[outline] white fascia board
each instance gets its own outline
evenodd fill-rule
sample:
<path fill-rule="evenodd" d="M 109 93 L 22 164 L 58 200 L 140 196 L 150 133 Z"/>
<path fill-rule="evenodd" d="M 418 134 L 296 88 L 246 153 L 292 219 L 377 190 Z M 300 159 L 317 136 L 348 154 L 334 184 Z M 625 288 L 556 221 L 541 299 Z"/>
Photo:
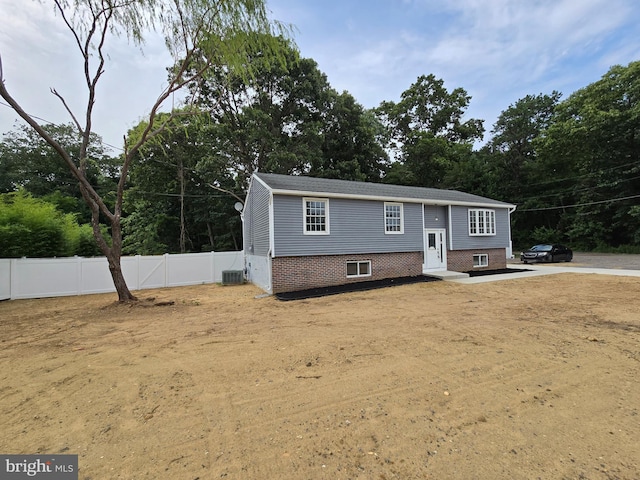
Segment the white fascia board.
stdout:
<path fill-rule="evenodd" d="M 256 177 L 252 176 L 250 179 L 249 184 L 246 195 L 245 194 L 245 199 L 243 203 L 243 208 L 241 212 L 240 211 L 241 218 L 244 218 L 244 214 L 252 188 L 254 179 Z"/>
<path fill-rule="evenodd" d="M 266 183 L 256 175 L 252 173 L 250 185 L 247 195 L 247 198 L 252 185 L 254 180 L 257 181 L 265 187 L 269 193 L 269 206 L 268 210 L 269 220 L 269 250 L 266 256 L 275 257 L 274 223 L 274 219 L 273 198 L 274 190 Z"/>
<path fill-rule="evenodd" d="M 365 200 L 395 202 L 412 203 L 416 203 L 425 205 L 448 206 L 454 205 L 459 206 L 481 207 L 494 208 L 515 208 L 515 205 L 509 204 L 497 204 L 482 202 L 451 202 L 440 200 L 435 200 L 415 198 L 393 197 L 383 197 L 367 195 L 346 194 L 342 194 L 323 192 L 306 191 L 288 190 L 274 189 L 270 191 L 275 195 L 281 195 L 328 198 L 337 198 Z"/>
<path fill-rule="evenodd" d="M 273 191 L 271 187 L 256 175 L 254 173 L 251 178 L 252 178 L 252 182 L 254 179 L 260 182 L 267 190 L 272 191 Z"/>

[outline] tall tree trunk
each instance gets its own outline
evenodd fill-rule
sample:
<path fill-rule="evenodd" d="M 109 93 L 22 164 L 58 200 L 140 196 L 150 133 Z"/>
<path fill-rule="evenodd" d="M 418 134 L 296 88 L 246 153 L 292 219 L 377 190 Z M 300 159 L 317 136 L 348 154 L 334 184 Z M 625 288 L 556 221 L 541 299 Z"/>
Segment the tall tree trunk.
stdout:
<path fill-rule="evenodd" d="M 233 226 L 229 226 L 229 230 L 233 241 L 235 250 L 237 251 L 239 250 L 238 245 L 234 231 Z"/>
<path fill-rule="evenodd" d="M 111 222 L 111 231 L 112 245 L 103 252 L 107 258 L 111 275 L 118 295 L 118 300 L 122 302 L 134 301 L 138 299 L 130 291 L 124 277 L 121 266 L 122 246 L 122 232 L 121 228 L 120 215 L 115 215 Z"/>
<path fill-rule="evenodd" d="M 210 222 L 208 222 L 206 223 L 209 239 L 209 241 L 211 246 L 211 250 L 214 251 L 214 236 L 212 226 Z"/>
<path fill-rule="evenodd" d="M 134 296 L 129 289 L 124 277 L 121 267 L 121 256 L 112 252 L 112 253 L 106 256 L 108 261 L 110 273 L 118 295 L 118 302 L 128 302 L 137 300 L 137 297 Z"/>

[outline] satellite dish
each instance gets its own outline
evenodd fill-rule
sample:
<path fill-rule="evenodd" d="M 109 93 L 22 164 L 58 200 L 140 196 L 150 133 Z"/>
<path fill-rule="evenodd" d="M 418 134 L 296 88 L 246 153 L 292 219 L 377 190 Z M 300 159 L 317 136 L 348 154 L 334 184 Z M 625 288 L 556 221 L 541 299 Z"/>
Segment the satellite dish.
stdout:
<path fill-rule="evenodd" d="M 243 209 L 243 204 L 240 202 L 236 202 L 234 206 L 235 210 L 238 210 L 236 211 L 241 212 Z"/>

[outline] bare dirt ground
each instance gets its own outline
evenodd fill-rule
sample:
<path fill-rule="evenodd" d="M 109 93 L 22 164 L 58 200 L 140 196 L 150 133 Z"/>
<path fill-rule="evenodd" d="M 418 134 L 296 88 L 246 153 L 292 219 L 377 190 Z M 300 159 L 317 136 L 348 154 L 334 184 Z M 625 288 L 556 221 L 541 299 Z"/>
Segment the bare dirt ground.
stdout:
<path fill-rule="evenodd" d="M 640 479 L 640 279 L 571 273 L 470 285 L 433 282 L 291 302 L 256 297 L 261 292 L 251 285 L 228 287 L 211 285 L 139 292 L 141 297 L 155 297 L 136 306 L 114 304 L 114 294 L 0 302 L 0 453 L 78 453 L 81 479 L 617 479 Z M 173 300 L 174 305 L 152 305 Z"/>

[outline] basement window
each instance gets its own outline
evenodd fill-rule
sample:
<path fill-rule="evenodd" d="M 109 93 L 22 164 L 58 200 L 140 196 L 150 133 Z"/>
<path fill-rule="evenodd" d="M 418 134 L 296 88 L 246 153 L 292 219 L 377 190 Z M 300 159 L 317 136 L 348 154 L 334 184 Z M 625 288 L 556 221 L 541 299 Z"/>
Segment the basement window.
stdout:
<path fill-rule="evenodd" d="M 473 257 L 473 267 L 476 268 L 482 267 L 486 267 L 489 265 L 488 260 L 488 255 L 486 254 L 474 254 Z"/>
<path fill-rule="evenodd" d="M 348 278 L 357 277 L 362 277 L 371 276 L 371 261 L 353 261 L 346 263 L 346 270 Z"/>

